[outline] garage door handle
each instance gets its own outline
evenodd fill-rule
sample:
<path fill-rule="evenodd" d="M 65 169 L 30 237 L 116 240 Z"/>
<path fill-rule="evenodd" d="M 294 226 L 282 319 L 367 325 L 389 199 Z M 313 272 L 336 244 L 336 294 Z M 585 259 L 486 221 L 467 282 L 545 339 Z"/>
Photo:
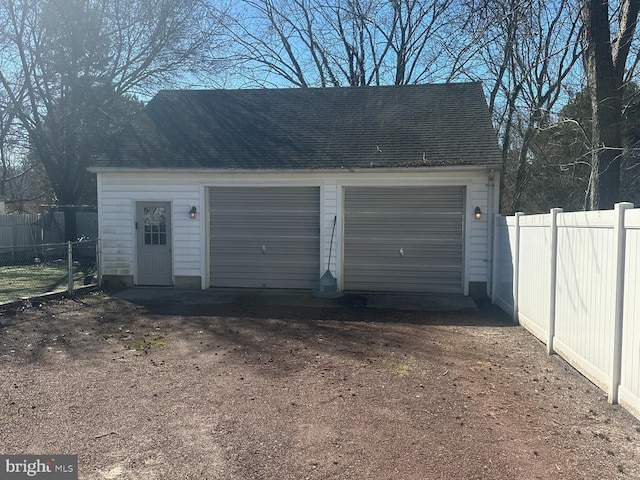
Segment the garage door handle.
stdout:
<path fill-rule="evenodd" d="M 403 257 L 404 257 L 404 252 L 403 248 L 400 248 L 399 251 L 400 256 Z"/>
<path fill-rule="evenodd" d="M 262 250 L 263 254 L 266 254 L 267 249 L 266 245 L 262 245 Z"/>

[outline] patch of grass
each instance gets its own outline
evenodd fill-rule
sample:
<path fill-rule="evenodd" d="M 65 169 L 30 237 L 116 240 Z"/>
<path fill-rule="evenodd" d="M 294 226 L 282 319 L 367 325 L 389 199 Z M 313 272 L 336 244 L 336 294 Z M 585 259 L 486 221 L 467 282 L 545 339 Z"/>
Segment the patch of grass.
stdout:
<path fill-rule="evenodd" d="M 392 357 L 381 357 L 383 358 L 371 359 L 369 360 L 371 364 L 377 365 L 376 364 L 388 371 L 390 371 L 401 377 L 406 377 L 413 376 L 420 373 L 417 370 L 418 366 L 412 358 L 408 358 L 403 361 Z"/>
<path fill-rule="evenodd" d="M 22 265 L 0 266 L 0 303 L 8 302 L 49 293 L 66 291 L 68 287 L 68 268 L 65 262 L 52 262 L 44 264 Z M 74 268 L 74 287 L 80 287 L 84 285 L 85 276 L 95 276 L 95 269 L 86 269 Z"/>
<path fill-rule="evenodd" d="M 396 373 L 400 376 L 403 377 L 409 376 L 411 372 L 411 367 L 409 364 L 405 363 L 398 363 L 395 368 Z"/>
<path fill-rule="evenodd" d="M 151 334 L 147 334 L 140 338 L 128 341 L 124 346 L 129 350 L 143 351 L 143 352 L 147 353 L 154 348 L 163 347 L 167 345 L 167 341 L 165 336 L 157 333 L 153 333 Z"/>

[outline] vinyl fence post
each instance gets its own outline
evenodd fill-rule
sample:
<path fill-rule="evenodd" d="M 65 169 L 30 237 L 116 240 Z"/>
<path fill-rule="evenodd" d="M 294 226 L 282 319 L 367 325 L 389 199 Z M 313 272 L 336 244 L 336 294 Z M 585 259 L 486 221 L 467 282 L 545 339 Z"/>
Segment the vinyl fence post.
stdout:
<path fill-rule="evenodd" d="M 557 272 L 558 238 L 557 218 L 558 214 L 562 213 L 564 209 L 558 208 L 554 208 L 550 210 L 550 235 L 550 255 L 549 310 L 549 318 L 547 344 L 547 353 L 550 355 L 554 353 L 553 342 L 555 331 L 556 307 L 556 294 Z"/>
<path fill-rule="evenodd" d="M 519 293 L 519 270 L 520 264 L 519 260 L 520 252 L 520 217 L 525 214 L 522 212 L 515 212 L 515 243 L 513 255 L 513 320 L 515 323 L 519 323 L 519 307 L 518 303 Z"/>
<path fill-rule="evenodd" d="M 618 391 L 621 380 L 623 317 L 624 293 L 625 261 L 625 252 L 626 234 L 624 224 L 625 214 L 625 210 L 635 207 L 633 203 L 623 202 L 614 205 L 615 216 L 614 231 L 615 245 L 614 243 L 615 253 L 614 258 L 616 263 L 615 286 L 614 285 L 615 297 L 614 328 L 614 335 L 612 353 L 612 371 L 610 381 L 608 396 L 608 402 L 614 404 L 618 402 Z"/>
<path fill-rule="evenodd" d="M 498 276 L 498 267 L 500 255 L 500 251 L 499 236 L 498 232 L 499 224 L 500 214 L 494 214 L 494 225 L 492 265 L 491 266 L 491 298 L 492 304 L 496 304 L 496 288 Z"/>
<path fill-rule="evenodd" d="M 73 296 L 74 279 L 73 270 L 73 251 L 72 244 L 69 240 L 67 243 L 67 249 L 68 271 L 68 292 L 69 296 Z"/>

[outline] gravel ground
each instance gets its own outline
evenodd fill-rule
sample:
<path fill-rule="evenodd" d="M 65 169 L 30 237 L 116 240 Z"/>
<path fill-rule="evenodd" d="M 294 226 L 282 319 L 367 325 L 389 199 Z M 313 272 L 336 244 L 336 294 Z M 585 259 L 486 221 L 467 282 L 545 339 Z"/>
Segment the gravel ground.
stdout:
<path fill-rule="evenodd" d="M 440 479 L 591 479 L 640 478 L 640 422 L 619 406 L 608 405 L 604 394 L 557 356 L 547 357 L 543 345 L 489 304 L 474 312 L 413 312 L 349 307 L 333 308 L 269 305 L 248 301 L 216 304 L 183 302 L 176 296 L 133 303 L 98 292 L 73 300 L 55 300 L 0 315 L 0 454 L 78 454 L 80 479 L 360 479 L 365 480 Z"/>

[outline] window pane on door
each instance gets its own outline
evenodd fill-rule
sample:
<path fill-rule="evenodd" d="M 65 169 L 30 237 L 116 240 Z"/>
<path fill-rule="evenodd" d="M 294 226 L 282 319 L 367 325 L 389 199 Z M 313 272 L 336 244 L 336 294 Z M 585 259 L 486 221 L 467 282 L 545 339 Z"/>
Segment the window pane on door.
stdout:
<path fill-rule="evenodd" d="M 167 227 L 166 223 L 167 219 L 167 215 L 166 208 L 162 207 L 144 207 L 144 241 L 145 245 L 166 245 L 167 238 L 166 231 Z"/>

